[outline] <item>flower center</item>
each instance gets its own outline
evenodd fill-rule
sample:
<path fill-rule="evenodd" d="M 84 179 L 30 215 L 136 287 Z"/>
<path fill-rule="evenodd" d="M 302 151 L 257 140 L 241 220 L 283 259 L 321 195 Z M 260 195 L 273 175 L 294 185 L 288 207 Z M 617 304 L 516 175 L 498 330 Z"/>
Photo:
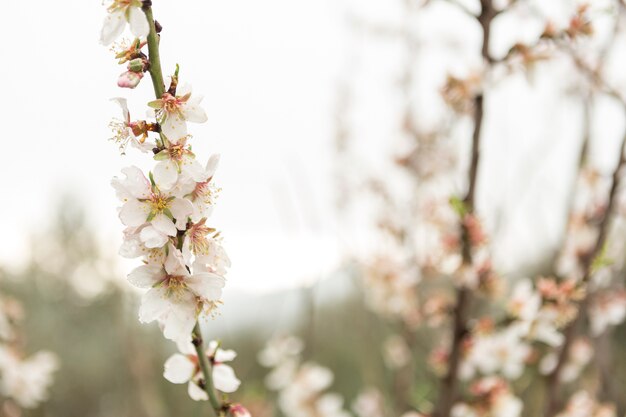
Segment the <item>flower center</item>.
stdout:
<path fill-rule="evenodd" d="M 169 203 L 168 199 L 163 196 L 159 194 L 153 194 L 150 200 L 151 204 L 152 212 L 157 213 L 161 213 L 169 207 Z"/>

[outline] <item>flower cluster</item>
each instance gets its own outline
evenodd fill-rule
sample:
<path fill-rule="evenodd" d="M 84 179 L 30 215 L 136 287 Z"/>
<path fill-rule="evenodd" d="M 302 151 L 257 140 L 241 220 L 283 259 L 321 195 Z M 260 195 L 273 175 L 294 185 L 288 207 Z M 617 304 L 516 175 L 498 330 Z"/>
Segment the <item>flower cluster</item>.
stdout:
<path fill-rule="evenodd" d="M 47 399 L 48 390 L 53 381 L 53 373 L 59 368 L 58 359 L 53 353 L 46 351 L 40 351 L 28 357 L 23 353 L 18 339 L 19 335 L 17 325 L 23 314 L 20 302 L 8 297 L 1 297 L 0 302 L 0 395 L 7 400 L 2 404 L 5 409 L 18 408 L 23 408 L 27 409 L 34 408 Z"/>
<path fill-rule="evenodd" d="M 241 405 L 218 400 L 215 391 L 232 394 L 240 384 L 231 367 L 224 363 L 235 358 L 235 351 L 220 349 L 214 341 L 204 350 L 198 322 L 201 317 L 213 314 L 220 303 L 230 261 L 222 246 L 220 233 L 208 224 L 218 190 L 213 181 L 219 158 L 215 154 L 202 164 L 192 151 L 187 123 L 204 123 L 209 118 L 200 106 L 202 97 L 193 93 L 188 84 L 179 84 L 179 66 L 170 78 L 166 89 L 158 56 L 158 46 L 161 27 L 152 17 L 151 2 L 135 0 L 112 0 L 102 31 L 102 43 L 109 44 L 121 34 L 127 21 L 135 38 L 132 42 L 122 43 L 115 56 L 119 64 L 127 64 L 128 68 L 118 81 L 120 87 L 135 88 L 148 71 L 153 82 L 156 98 L 145 105 L 151 112 L 150 120 L 132 120 L 125 98 L 112 99 L 122 108 L 122 119 L 111 122 L 115 142 L 125 151 L 127 144 L 152 157 L 155 165 L 146 173 L 136 166 L 124 168 L 121 177 L 114 178 L 112 184 L 121 203 L 119 218 L 125 227 L 120 255 L 126 258 L 140 258 L 142 263 L 129 273 L 128 280 L 135 287 L 145 290 L 139 312 L 139 320 L 144 323 L 158 322 L 165 338 L 177 343 L 180 353 L 173 355 L 165 364 L 165 378 L 174 383 L 188 383 L 188 394 L 195 400 L 209 400 L 216 414 L 228 413 L 239 416 L 249 415 Z"/>
<path fill-rule="evenodd" d="M 187 383 L 189 396 L 194 400 L 199 401 L 203 401 L 210 400 L 205 390 L 205 384 L 207 383 L 204 379 L 196 351 L 191 342 L 187 343 L 180 343 L 178 347 L 180 352 L 172 355 L 166 362 L 164 368 L 164 377 L 169 381 L 176 384 L 182 384 Z M 205 354 L 211 365 L 212 371 L 212 382 L 216 390 L 225 393 L 232 393 L 237 390 L 241 382 L 236 376 L 233 368 L 225 363 L 235 359 L 237 353 L 232 350 L 224 350 L 220 348 L 218 342 L 212 340 L 206 350 Z"/>
<path fill-rule="evenodd" d="M 270 340 L 264 350 L 259 353 L 259 361 L 263 366 L 273 368 L 266 380 L 267 387 L 279 392 L 278 403 L 283 414 L 288 417 L 349 417 L 350 413 L 343 409 L 343 399 L 339 394 L 323 392 L 333 383 L 333 373 L 328 369 L 312 362 L 302 363 L 300 356 L 303 346 L 302 342 L 297 338 L 289 336 L 287 337 L 280 337 Z"/>

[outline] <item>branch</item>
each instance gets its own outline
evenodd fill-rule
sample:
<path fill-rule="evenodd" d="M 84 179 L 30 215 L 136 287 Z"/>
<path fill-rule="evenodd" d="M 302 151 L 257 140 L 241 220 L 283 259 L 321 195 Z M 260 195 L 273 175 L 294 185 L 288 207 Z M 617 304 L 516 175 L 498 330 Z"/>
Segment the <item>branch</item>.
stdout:
<path fill-rule="evenodd" d="M 582 281 L 583 285 L 588 283 L 592 275 L 592 267 L 594 259 L 598 256 L 606 245 L 612 213 L 615 205 L 617 193 L 621 186 L 621 172 L 626 163 L 626 159 L 623 154 L 626 149 L 626 132 L 621 144 L 618 161 L 612 175 L 612 184 L 609 193 L 607 206 L 602 219 L 599 225 L 599 233 L 591 254 L 583 259 L 583 270 L 585 271 Z M 545 417 L 553 417 L 559 411 L 561 404 L 559 393 L 559 380 L 561 371 L 568 358 L 570 349 L 577 332 L 578 327 L 582 323 L 584 315 L 583 313 L 589 296 L 580 301 L 578 317 L 566 327 L 564 332 L 565 336 L 565 340 L 558 357 L 558 361 L 555 368 L 547 378 L 547 400 Z M 626 115 L 626 103 L 622 102 Z"/>
<path fill-rule="evenodd" d="M 472 294 L 468 288 L 463 287 L 457 290 L 457 300 L 454 312 L 452 334 L 452 345 L 449 360 L 448 372 L 442 382 L 439 398 L 437 403 L 435 417 L 449 417 L 452 406 L 457 397 L 458 383 L 458 369 L 460 364 L 462 343 L 467 333 L 467 326 L 468 314 L 472 301 Z M 471 161 L 469 171 L 469 182 L 468 189 L 464 202 L 469 213 L 473 213 L 475 209 L 475 194 L 480 156 L 480 142 L 484 111 L 484 98 L 482 92 L 474 98 L 474 127 L 472 139 Z M 481 54 L 487 65 L 491 65 L 494 61 L 489 52 L 490 28 L 492 20 L 498 13 L 493 6 L 491 0 L 481 0 L 482 9 L 480 15 L 476 17 L 481 26 L 483 34 L 483 42 L 481 50 Z M 471 244 L 468 231 L 464 223 L 461 224 L 463 263 L 472 265 Z"/>

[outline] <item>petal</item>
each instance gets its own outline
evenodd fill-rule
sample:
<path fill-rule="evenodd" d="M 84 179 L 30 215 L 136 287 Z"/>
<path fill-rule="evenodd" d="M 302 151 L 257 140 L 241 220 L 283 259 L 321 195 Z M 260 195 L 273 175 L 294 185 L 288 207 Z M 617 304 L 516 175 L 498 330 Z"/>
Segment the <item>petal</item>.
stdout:
<path fill-rule="evenodd" d="M 109 13 L 105 18 L 101 31 L 100 42 L 104 45 L 108 45 L 114 41 L 122 32 L 125 26 L 125 22 L 124 15 L 123 11 L 115 11 L 117 12 Z"/>
<path fill-rule="evenodd" d="M 178 142 L 178 140 L 186 136 L 187 136 L 187 131 L 186 122 L 177 114 L 168 114 L 161 126 L 162 132 L 171 142 Z"/>
<path fill-rule="evenodd" d="M 145 199 L 149 197 L 151 193 L 151 186 L 149 181 L 143 173 L 138 167 L 134 166 L 130 166 L 122 169 L 122 173 L 127 177 L 123 182 L 123 186 L 136 198 L 141 199 Z"/>
<path fill-rule="evenodd" d="M 164 246 L 168 241 L 168 235 L 161 232 L 152 226 L 147 226 L 141 230 L 140 234 L 140 238 L 147 248 L 159 248 Z"/>
<path fill-rule="evenodd" d="M 180 384 L 185 383 L 191 380 L 194 374 L 195 369 L 195 365 L 187 356 L 177 353 L 169 357 L 164 366 L 164 377 L 169 381 L 176 384 Z"/>
<path fill-rule="evenodd" d="M 218 363 L 228 362 L 233 360 L 236 358 L 237 354 L 234 350 L 229 349 L 227 350 L 223 350 L 218 348 L 216 353 L 215 356 L 215 361 L 220 362 Z"/>
<path fill-rule="evenodd" d="M 190 274 L 186 269 L 183 256 L 181 252 L 172 245 L 170 245 L 168 255 L 164 265 L 165 269 L 169 275 L 179 275 L 186 276 Z"/>
<path fill-rule="evenodd" d="M 120 209 L 119 217 L 123 224 L 127 226 L 136 227 L 140 226 L 145 223 L 149 214 L 149 206 L 145 203 L 143 203 L 137 200 L 130 200 L 122 206 L 121 211 Z"/>
<path fill-rule="evenodd" d="M 163 214 L 159 214 L 154 218 L 150 222 L 155 229 L 169 236 L 176 236 L 177 233 L 176 228 L 172 220 Z"/>
<path fill-rule="evenodd" d="M 198 295 L 204 299 L 211 301 L 218 301 L 222 295 L 222 289 L 225 285 L 225 279 L 222 277 L 212 273 L 206 272 L 193 275 L 186 280 L 187 286 L 193 290 Z"/>
<path fill-rule="evenodd" d="M 182 168 L 190 178 L 191 177 L 195 182 L 203 182 L 208 180 L 209 176 L 202 165 L 194 157 L 188 157 L 183 160 L 183 164 Z"/>
<path fill-rule="evenodd" d="M 131 284 L 139 288 L 150 288 L 155 284 L 161 281 L 165 278 L 165 273 L 162 267 L 154 265 L 143 265 L 136 268 L 128 275 L 128 279 Z"/>
<path fill-rule="evenodd" d="M 156 183 L 159 187 L 163 189 L 168 190 L 173 187 L 177 180 L 178 176 L 178 168 L 175 162 L 169 159 L 167 160 L 158 162 L 155 167 L 153 171 L 153 176 Z"/>
<path fill-rule="evenodd" d="M 206 166 L 205 170 L 209 178 L 213 176 L 215 173 L 219 163 L 220 159 L 220 155 L 218 154 L 213 154 L 209 159 L 206 165 Z"/>
<path fill-rule="evenodd" d="M 170 210 L 172 214 L 176 220 L 176 226 L 181 230 L 185 229 L 188 217 L 193 213 L 193 205 L 189 200 L 181 198 L 176 198 L 171 202 L 170 206 Z"/>
<path fill-rule="evenodd" d="M 188 387 L 188 393 L 191 399 L 195 400 L 196 401 L 204 401 L 208 400 L 208 396 L 206 392 L 200 388 L 197 384 L 192 381 L 190 381 Z"/>
<path fill-rule="evenodd" d="M 230 366 L 222 364 L 217 364 L 213 367 L 213 371 L 212 373 L 214 385 L 216 389 L 222 392 L 229 393 L 235 392 L 239 386 L 241 382 L 236 376 L 234 370 Z"/>
<path fill-rule="evenodd" d="M 188 297 L 170 303 L 170 308 L 168 313 L 163 320 L 163 333 L 166 338 L 174 341 L 187 340 L 195 325 L 196 321 L 196 310 L 195 301 L 190 293 Z"/>
<path fill-rule="evenodd" d="M 112 101 L 116 103 L 121 107 L 124 121 L 129 122 L 130 120 L 130 116 L 127 104 L 127 100 L 124 98 L 119 97 L 115 97 L 110 99 L 110 101 Z"/>
<path fill-rule="evenodd" d="M 183 114 L 185 119 L 190 122 L 203 123 L 207 121 L 208 119 L 206 112 L 200 107 L 200 103 L 202 100 L 202 96 L 192 96 L 183 107 Z"/>
<path fill-rule="evenodd" d="M 161 317 L 169 311 L 170 304 L 165 288 L 153 288 L 146 292 L 142 298 L 142 303 L 139 310 L 139 320 L 143 323 L 149 323 Z"/>
<path fill-rule="evenodd" d="M 129 9 L 129 13 L 128 18 L 131 31 L 136 37 L 147 37 L 149 33 L 150 29 L 149 23 L 145 14 L 140 7 L 135 7 L 131 6 Z"/>

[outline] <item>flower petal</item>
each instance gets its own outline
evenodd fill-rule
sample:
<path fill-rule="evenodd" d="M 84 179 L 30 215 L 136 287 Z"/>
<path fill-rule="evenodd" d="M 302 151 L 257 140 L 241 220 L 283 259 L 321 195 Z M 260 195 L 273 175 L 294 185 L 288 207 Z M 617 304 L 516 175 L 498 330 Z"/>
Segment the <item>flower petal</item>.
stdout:
<path fill-rule="evenodd" d="M 193 290 L 198 295 L 204 299 L 211 301 L 218 301 L 222 295 L 222 289 L 225 285 L 225 279 L 222 277 L 212 273 L 207 272 L 203 273 L 198 273 L 193 275 L 186 280 L 187 286 Z"/>
<path fill-rule="evenodd" d="M 230 366 L 222 364 L 217 364 L 213 367 L 213 371 L 212 373 L 214 385 L 216 389 L 222 392 L 229 393 L 235 392 L 238 388 L 241 382 L 236 376 L 234 370 Z"/>
<path fill-rule="evenodd" d="M 140 7 L 135 7 L 131 6 L 129 9 L 129 13 L 128 18 L 131 31 L 137 38 L 143 37 L 147 37 L 149 33 L 150 29 L 149 23 L 145 14 Z"/>
<path fill-rule="evenodd" d="M 174 114 L 167 114 L 165 121 L 161 124 L 162 133 L 172 142 L 178 142 L 178 140 L 186 136 L 187 136 L 187 129 L 186 122 L 178 114 L 172 113 Z"/>
<path fill-rule="evenodd" d="M 187 356 L 177 353 L 168 358 L 164 365 L 164 377 L 169 381 L 176 384 L 180 384 L 185 383 L 191 380 L 194 374 L 195 369 L 195 365 Z"/>
<path fill-rule="evenodd" d="M 155 284 L 161 281 L 165 278 L 165 272 L 161 266 L 153 265 L 143 265 L 136 268 L 128 275 L 128 279 L 131 284 L 139 288 L 150 288 Z"/>
<path fill-rule="evenodd" d="M 190 122 L 203 123 L 207 121 L 208 119 L 206 112 L 200 107 L 200 103 L 202 100 L 202 96 L 192 96 L 183 107 L 183 113 L 186 120 Z"/>
<path fill-rule="evenodd" d="M 142 298 L 142 303 L 139 310 L 139 320 L 143 323 L 149 323 L 161 317 L 169 311 L 170 303 L 164 288 L 153 288 L 146 292 Z"/>
<path fill-rule="evenodd" d="M 125 25 L 124 11 L 115 11 L 117 12 L 109 13 L 105 18 L 101 31 L 100 42 L 104 45 L 109 45 L 123 32 Z"/>
<path fill-rule="evenodd" d="M 163 214 L 159 214 L 151 220 L 151 224 L 157 230 L 169 236 L 176 236 L 177 233 L 176 228 L 172 220 Z"/>
<path fill-rule="evenodd" d="M 173 187 L 177 180 L 178 176 L 178 168 L 175 162 L 169 159 L 157 163 L 153 171 L 153 176 L 156 183 L 159 187 L 165 190 L 168 190 Z"/>
<path fill-rule="evenodd" d="M 136 227 L 140 226 L 146 222 L 149 212 L 149 208 L 147 204 L 136 200 L 130 200 L 122 206 L 119 215 L 120 219 L 124 225 L 132 227 Z"/>
<path fill-rule="evenodd" d="M 193 205 L 189 200 L 181 198 L 176 198 L 171 202 L 170 206 L 170 210 L 172 214 L 176 220 L 176 225 L 180 231 L 185 229 L 188 217 L 193 213 Z"/>
<path fill-rule="evenodd" d="M 167 234 L 161 232 L 152 226 L 147 226 L 141 230 L 140 235 L 141 240 L 147 248 L 158 248 L 163 247 L 167 243 L 169 239 Z"/>
<path fill-rule="evenodd" d="M 208 396 L 206 392 L 199 387 L 195 382 L 191 381 L 190 381 L 188 385 L 188 393 L 191 399 L 195 400 L 196 401 L 206 401 L 208 400 Z"/>

